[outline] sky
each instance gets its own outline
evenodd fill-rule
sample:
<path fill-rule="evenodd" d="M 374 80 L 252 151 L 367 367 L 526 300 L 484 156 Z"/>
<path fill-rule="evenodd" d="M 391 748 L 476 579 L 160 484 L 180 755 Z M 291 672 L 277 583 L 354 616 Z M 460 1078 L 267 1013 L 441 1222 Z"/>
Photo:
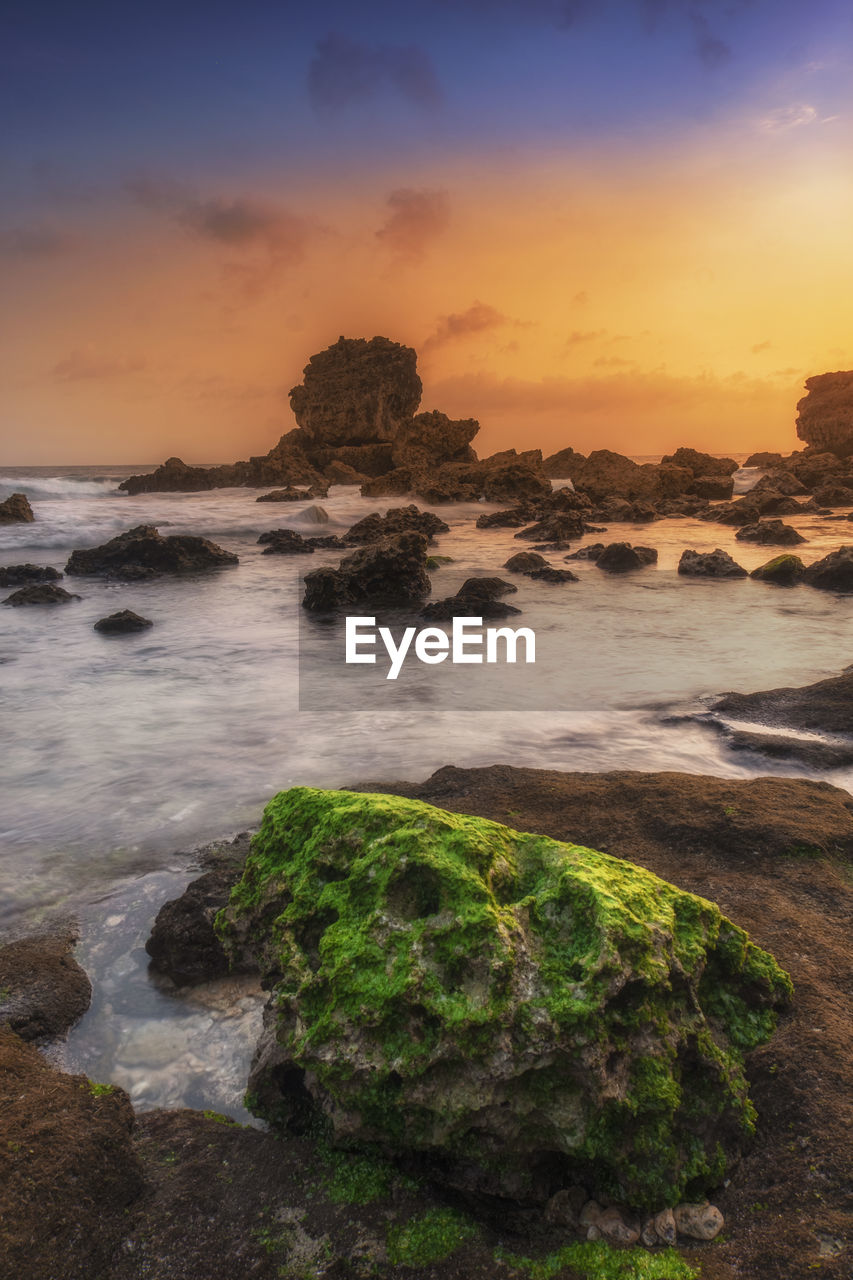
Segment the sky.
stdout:
<path fill-rule="evenodd" d="M 6 465 L 228 461 L 266 452 L 294 423 L 287 396 L 310 356 L 339 338 L 381 335 L 416 347 L 424 408 L 480 420 L 480 455 L 502 448 L 613 448 L 638 456 L 686 445 L 722 452 L 796 448 L 796 404 L 808 375 L 853 366 L 853 5 L 835 0 L 488 0 L 235 3 L 5 2 L 0 24 L 0 462 Z"/>

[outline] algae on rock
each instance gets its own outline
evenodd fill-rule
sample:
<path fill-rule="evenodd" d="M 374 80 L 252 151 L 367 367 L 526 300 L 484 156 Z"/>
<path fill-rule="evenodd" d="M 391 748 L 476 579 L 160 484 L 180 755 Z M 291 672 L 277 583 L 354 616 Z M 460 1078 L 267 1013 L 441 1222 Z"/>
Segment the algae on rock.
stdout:
<path fill-rule="evenodd" d="M 260 1046 L 252 1083 L 256 1109 L 285 1121 L 311 1106 L 323 1113 L 335 1142 L 427 1157 L 451 1186 L 534 1202 L 570 1180 L 639 1207 L 660 1208 L 714 1187 L 755 1126 L 741 1055 L 768 1037 L 792 987 L 786 974 L 713 904 L 607 854 L 397 797 L 294 788 L 269 802 L 244 872 L 216 926 L 233 961 L 257 961 L 270 992 L 267 1043 Z"/>

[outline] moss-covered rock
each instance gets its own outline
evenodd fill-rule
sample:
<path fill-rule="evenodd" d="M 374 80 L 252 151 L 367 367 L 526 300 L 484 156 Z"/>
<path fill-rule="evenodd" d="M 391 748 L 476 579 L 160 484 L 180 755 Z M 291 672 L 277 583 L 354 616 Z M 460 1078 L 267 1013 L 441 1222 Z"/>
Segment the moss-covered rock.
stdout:
<path fill-rule="evenodd" d="M 271 800 L 245 869 L 217 926 L 234 960 L 256 959 L 272 992 L 267 1016 L 277 1044 L 266 1046 L 255 1074 L 257 1109 L 288 1119 L 312 1100 L 340 1142 L 376 1144 L 390 1153 L 416 1152 L 434 1159 L 448 1183 L 533 1201 L 571 1180 L 639 1206 L 661 1208 L 719 1183 L 728 1160 L 752 1132 L 754 1117 L 742 1068 L 742 1053 L 768 1037 L 792 987 L 786 975 L 713 905 L 609 855 L 397 797 L 295 788 Z"/>
<path fill-rule="evenodd" d="M 751 572 L 750 576 L 754 579 L 784 586 L 792 586 L 800 582 L 805 572 L 805 567 L 802 560 L 797 556 L 791 553 L 787 553 L 775 557 Z"/>

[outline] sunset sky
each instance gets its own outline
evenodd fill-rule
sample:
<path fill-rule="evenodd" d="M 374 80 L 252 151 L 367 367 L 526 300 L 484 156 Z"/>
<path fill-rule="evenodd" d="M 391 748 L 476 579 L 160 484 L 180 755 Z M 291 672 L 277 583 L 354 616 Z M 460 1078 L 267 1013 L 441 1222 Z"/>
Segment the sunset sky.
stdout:
<path fill-rule="evenodd" d="M 12 2 L 0 22 L 3 194 L 0 203 L 2 461 L 7 465 L 232 460 L 264 452 L 294 423 L 286 396 L 311 354 L 343 336 L 384 335 L 417 348 L 426 408 L 480 419 L 476 448 L 611 448 L 642 455 L 685 444 L 722 451 L 796 447 L 794 409 L 808 374 L 853 367 L 853 6 L 835 0 L 435 0 L 281 3 Z"/>

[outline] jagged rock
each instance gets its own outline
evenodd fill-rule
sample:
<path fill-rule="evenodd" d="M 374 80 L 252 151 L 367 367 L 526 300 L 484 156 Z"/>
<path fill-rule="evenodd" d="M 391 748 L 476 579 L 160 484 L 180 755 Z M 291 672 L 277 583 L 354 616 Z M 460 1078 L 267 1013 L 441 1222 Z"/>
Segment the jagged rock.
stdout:
<path fill-rule="evenodd" d="M 761 515 L 760 506 L 760 499 L 749 494 L 730 503 L 725 503 L 709 508 L 698 517 L 705 521 L 717 523 L 738 528 L 757 523 Z"/>
<path fill-rule="evenodd" d="M 595 561 L 596 566 L 603 571 L 613 574 L 624 573 L 656 563 L 658 556 L 656 549 L 640 546 L 633 546 L 626 542 L 618 542 L 607 545 Z"/>
<path fill-rule="evenodd" d="M 256 497 L 256 502 L 289 502 L 304 501 L 314 496 L 310 489 L 298 489 L 293 486 L 288 486 L 287 488 L 274 490 Z"/>
<path fill-rule="evenodd" d="M 679 1234 L 685 1237 L 707 1241 L 714 1239 L 724 1227 L 724 1219 L 719 1209 L 705 1201 L 699 1204 L 679 1204 L 674 1211 L 675 1224 Z"/>
<path fill-rule="evenodd" d="M 483 599 L 495 599 L 504 595 L 517 593 L 518 589 L 516 585 L 498 577 L 474 577 L 466 580 L 460 588 L 457 595 Z"/>
<path fill-rule="evenodd" d="M 775 557 L 751 572 L 750 577 L 759 580 L 782 586 L 790 586 L 797 585 L 803 578 L 805 571 L 805 566 L 798 556 L 791 554 L 784 554 Z"/>
<path fill-rule="evenodd" d="M 567 478 L 574 479 L 573 472 L 577 471 L 579 475 L 586 460 L 584 455 L 577 453 L 573 448 L 569 447 L 558 451 L 543 460 L 542 466 L 544 473 L 550 478 Z"/>
<path fill-rule="evenodd" d="M 128 477 L 119 484 L 119 489 L 134 495 L 150 492 L 191 492 L 206 491 L 214 488 L 238 486 L 246 482 L 249 463 L 240 463 L 210 468 L 189 465 L 177 457 L 171 457 L 152 473 Z"/>
<path fill-rule="evenodd" d="M 513 501 L 519 498 L 535 498 L 548 496 L 552 491 L 550 483 L 538 469 L 525 462 L 503 462 L 495 466 L 487 460 L 481 465 L 486 468 L 482 483 L 482 497 L 489 502 Z"/>
<path fill-rule="evenodd" d="M 739 469 L 737 462 L 729 458 L 718 458 L 713 455 L 701 452 L 691 448 L 680 447 L 671 455 L 664 456 L 661 461 L 663 465 L 668 464 L 684 468 L 690 471 L 694 477 L 731 476 Z"/>
<path fill-rule="evenodd" d="M 17 607 L 33 605 L 52 605 L 68 603 L 81 597 L 51 583 L 41 583 L 19 588 L 4 600 L 2 604 Z"/>
<path fill-rule="evenodd" d="M 733 494 L 734 482 L 731 475 L 703 475 L 696 477 L 690 486 L 689 492 L 696 497 L 707 500 L 730 500 Z"/>
<path fill-rule="evenodd" d="M 367 543 L 379 541 L 393 534 L 411 530 L 422 533 L 430 544 L 436 534 L 449 532 L 449 525 L 432 512 L 421 511 L 416 505 L 412 504 L 406 507 L 389 509 L 384 516 L 374 512 L 361 519 L 346 532 L 345 539 L 351 543 Z"/>
<path fill-rule="evenodd" d="M 733 719 L 810 732 L 836 733 L 849 736 L 853 725 L 853 668 L 847 668 L 841 675 L 800 687 L 785 687 L 746 694 L 731 692 L 723 695 L 711 705 L 711 711 L 728 716 Z"/>
<path fill-rule="evenodd" d="M 529 524 L 536 519 L 536 506 L 531 503 L 527 503 L 508 509 L 483 514 L 477 518 L 476 527 L 481 529 L 496 528 L 519 528 Z"/>
<path fill-rule="evenodd" d="M 655 1215 L 653 1219 L 654 1229 L 659 1242 L 668 1246 L 672 1246 L 676 1243 L 677 1228 L 674 1214 L 672 1208 L 666 1208 Z"/>
<path fill-rule="evenodd" d="M 419 475 L 408 467 L 397 467 L 380 476 L 366 480 L 361 486 L 361 494 L 365 497 L 396 497 L 403 496 L 413 493 L 420 479 Z"/>
<path fill-rule="evenodd" d="M 8 587 L 43 582 L 56 581 L 62 578 L 62 574 L 54 568 L 47 566 L 38 566 L 27 563 L 23 564 L 0 567 L 0 587 Z"/>
<path fill-rule="evenodd" d="M 559 544 L 569 543 L 571 539 L 582 536 L 585 530 L 585 524 L 580 512 L 559 512 L 547 516 L 534 524 L 517 532 L 514 538 L 535 541 L 553 541 Z"/>
<path fill-rule="evenodd" d="M 595 562 L 605 550 L 605 544 L 601 543 L 589 544 L 564 557 L 566 561 L 577 560 L 582 560 Z"/>
<path fill-rule="evenodd" d="M 544 557 L 536 552 L 519 552 L 511 556 L 502 566 L 512 572 L 526 574 L 548 567 L 548 563 Z"/>
<path fill-rule="evenodd" d="M 578 577 L 571 571 L 557 568 L 547 565 L 540 568 L 529 571 L 527 575 L 530 579 L 556 585 L 579 581 Z"/>
<path fill-rule="evenodd" d="M 777 519 L 761 521 L 741 528 L 735 534 L 736 540 L 746 542 L 755 543 L 760 545 L 783 546 L 797 545 L 806 542 L 805 538 L 792 527 Z"/>
<path fill-rule="evenodd" d="M 423 385 L 416 371 L 416 354 L 413 349 L 380 336 L 367 340 L 341 338 L 334 345 L 311 357 L 304 370 L 303 383 L 290 391 L 290 402 L 298 424 L 317 446 L 354 446 L 394 441 L 403 427 L 409 424 L 419 405 Z"/>
<path fill-rule="evenodd" d="M 330 485 L 351 486 L 361 485 L 369 481 L 368 476 L 354 467 L 334 457 L 324 468 L 324 475 Z"/>
<path fill-rule="evenodd" d="M 427 538 L 423 533 L 409 530 L 367 545 L 342 560 L 338 568 L 319 568 L 305 575 L 305 593 L 302 603 L 304 608 L 313 611 L 331 611 L 356 603 L 388 604 L 421 602 L 431 592 L 431 585 L 426 569 Z"/>
<path fill-rule="evenodd" d="M 132 611 L 124 609 L 103 618 L 93 624 L 93 629 L 104 634 L 128 634 L 145 630 L 153 626 L 152 621 Z"/>
<path fill-rule="evenodd" d="M 242 874 L 242 864 L 207 871 L 191 883 L 181 896 L 164 904 L 159 910 L 145 947 L 153 969 L 168 976 L 178 986 L 192 985 L 213 980 L 229 973 L 229 962 L 214 929 L 216 914 L 227 905 L 230 893 Z"/>
<path fill-rule="evenodd" d="M 842 592 L 853 592 L 853 545 L 844 545 L 807 567 L 803 579 L 808 585 L 821 589 Z"/>
<path fill-rule="evenodd" d="M 840 506 L 853 506 L 853 493 L 846 483 L 835 479 L 818 488 L 814 494 L 814 501 L 821 507 L 830 508 Z"/>
<path fill-rule="evenodd" d="M 797 436 L 815 450 L 831 452 L 839 457 L 847 457 L 853 454 L 853 371 L 839 371 L 812 376 L 805 380 L 807 394 L 797 403 L 798 415 L 796 424 Z"/>
<path fill-rule="evenodd" d="M 242 878 L 217 926 L 227 951 L 237 962 L 255 961 L 271 991 L 269 1007 L 281 1058 L 267 1078 L 267 1091 L 278 1090 L 278 1122 L 311 1098 L 338 1143 L 365 1143 L 438 1162 L 443 1182 L 469 1191 L 498 1193 L 510 1183 L 515 1198 L 540 1203 L 550 1196 L 555 1175 L 568 1182 L 580 1167 L 594 1180 L 590 1190 L 643 1208 L 677 1200 L 686 1187 L 716 1186 L 754 1127 L 743 1071 L 743 1052 L 767 1039 L 792 989 L 786 975 L 710 902 L 694 897 L 637 867 L 604 854 L 397 797 L 296 788 L 270 801 Z M 689 1069 L 690 1089 L 679 1084 Z"/>
<path fill-rule="evenodd" d="M 446 462 L 466 462 L 475 461 L 476 457 L 470 443 L 479 430 L 479 423 L 474 419 L 451 420 L 447 415 L 438 411 L 418 413 L 408 422 L 403 424 L 398 431 L 392 445 L 392 462 L 395 467 L 405 466 L 417 469 L 431 468 Z"/>
<path fill-rule="evenodd" d="M 25 494 L 15 493 L 0 503 L 0 525 L 19 523 L 29 523 L 35 520 L 31 506 Z"/>
<path fill-rule="evenodd" d="M 7 1026 L 24 1040 L 42 1043 L 60 1038 L 80 1019 L 89 1007 L 91 998 L 91 985 L 85 972 L 72 955 L 78 935 L 71 928 L 60 932 L 30 935 L 0 946 L 0 1026 Z"/>
<path fill-rule="evenodd" d="M 780 453 L 768 451 L 759 451 L 750 455 L 744 464 L 744 467 L 755 467 L 772 469 L 781 466 L 784 456 Z"/>
<path fill-rule="evenodd" d="M 689 548 L 683 552 L 678 565 L 678 573 L 685 576 L 697 576 L 717 578 L 747 578 L 747 570 L 737 564 L 727 552 L 717 547 L 713 552 L 698 552 Z"/>
<path fill-rule="evenodd" d="M 805 451 L 801 454 L 792 456 L 787 467 L 805 487 L 810 492 L 832 479 L 841 473 L 845 473 L 850 459 L 843 459 L 833 452 L 823 452 Z"/>
<path fill-rule="evenodd" d="M 485 620 L 497 619 L 520 614 L 522 610 L 499 599 L 483 595 L 466 595 L 461 589 L 457 595 L 428 603 L 420 612 L 420 616 L 432 620 L 446 620 L 461 616 L 478 616 Z"/>
<path fill-rule="evenodd" d="M 146 579 L 168 574 L 183 574 L 199 572 L 237 564 L 238 557 L 206 539 L 189 535 L 171 535 L 164 538 L 155 526 L 140 525 L 115 537 L 99 547 L 74 551 L 65 566 L 66 572 L 71 575 L 113 577 L 130 581 Z"/>
<path fill-rule="evenodd" d="M 783 469 L 775 468 L 760 477 L 748 492 L 750 497 L 757 495 L 765 491 L 769 491 L 786 496 L 801 496 L 807 493 L 807 489 L 795 475 Z"/>
<path fill-rule="evenodd" d="M 267 531 L 259 536 L 257 543 L 265 546 L 264 555 L 283 554 L 313 554 L 315 547 L 296 530 L 281 528 Z"/>

